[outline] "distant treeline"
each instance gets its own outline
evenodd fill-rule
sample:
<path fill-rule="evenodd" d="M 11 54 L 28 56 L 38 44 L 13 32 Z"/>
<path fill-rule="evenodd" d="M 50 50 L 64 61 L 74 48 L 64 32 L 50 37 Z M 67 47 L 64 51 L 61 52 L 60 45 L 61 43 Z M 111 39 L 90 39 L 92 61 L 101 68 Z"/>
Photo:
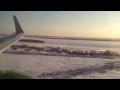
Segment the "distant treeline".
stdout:
<path fill-rule="evenodd" d="M 64 37 L 60 36 L 62 37 L 58 36 L 46 36 L 32 35 L 27 35 L 24 37 L 34 37 L 39 38 L 52 39 L 56 39 L 69 40 L 83 40 L 96 41 L 111 41 L 120 42 L 120 39 L 114 39 L 110 38 L 112 39 L 108 38 L 93 38 L 79 37 Z M 0 36 L 3 36 L 8 34 L 0 34 Z"/>
<path fill-rule="evenodd" d="M 96 41 L 111 41 L 120 42 L 120 39 L 116 39 L 104 38 L 93 38 L 79 37 L 64 37 L 60 36 L 62 37 L 58 36 L 46 36 L 32 35 L 27 35 L 24 37 L 33 37 L 40 38 L 51 39 L 55 39 L 68 40 L 83 40 Z M 8 34 L 0 34 L 0 36 L 4 36 Z M 43 43 L 44 43 L 44 42 L 43 41 Z"/>
<path fill-rule="evenodd" d="M 20 41 L 30 42 L 41 43 L 45 43 L 45 41 L 39 40 L 26 39 L 20 39 Z"/>
<path fill-rule="evenodd" d="M 43 36 L 29 35 L 25 36 L 28 37 L 32 37 L 41 38 L 52 39 L 56 39 L 69 40 L 84 40 L 97 41 L 115 41 L 120 42 L 120 39 L 116 39 L 104 38 L 92 38 L 78 37 L 65 37 L 51 36 Z"/>

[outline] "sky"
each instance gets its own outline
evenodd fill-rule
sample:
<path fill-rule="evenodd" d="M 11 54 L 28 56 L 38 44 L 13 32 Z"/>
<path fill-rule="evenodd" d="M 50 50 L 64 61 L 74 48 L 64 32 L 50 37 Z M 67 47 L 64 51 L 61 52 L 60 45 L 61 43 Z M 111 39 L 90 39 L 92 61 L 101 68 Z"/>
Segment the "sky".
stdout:
<path fill-rule="evenodd" d="M 56 36 L 75 37 L 79 37 L 98 38 L 120 38 L 120 11 L 0 11 L 0 34 L 9 34 L 15 32 L 15 28 L 13 19 L 13 15 L 15 15 L 17 18 L 20 24 L 26 35 L 33 35 L 52 36 Z"/>

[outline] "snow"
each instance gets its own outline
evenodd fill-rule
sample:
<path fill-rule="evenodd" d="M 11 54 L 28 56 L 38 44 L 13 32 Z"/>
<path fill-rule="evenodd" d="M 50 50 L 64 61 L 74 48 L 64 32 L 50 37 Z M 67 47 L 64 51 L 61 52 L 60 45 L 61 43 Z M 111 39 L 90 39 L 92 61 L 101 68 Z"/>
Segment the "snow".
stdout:
<path fill-rule="evenodd" d="M 50 56 L 34 55 L 24 55 L 6 54 L 2 54 L 0 57 L 0 68 L 2 69 L 11 70 L 15 70 L 28 73 L 32 75 L 38 76 L 39 75 L 46 72 L 48 73 L 57 71 L 63 71 L 72 69 L 73 71 L 73 69 L 86 67 L 98 65 L 102 65 L 107 62 L 116 61 L 119 59 L 108 59 L 94 58 L 90 58 L 74 57 L 66 57 L 54 56 Z"/>
<path fill-rule="evenodd" d="M 12 50 L 10 48 L 0 54 L 0 69 L 11 70 L 15 70 L 28 73 L 29 74 L 36 76 L 41 76 L 38 78 L 56 78 L 54 77 L 53 77 L 56 72 L 62 73 L 61 77 L 58 74 L 57 78 L 64 78 L 66 77 L 62 77 L 62 75 L 66 75 L 69 70 L 73 71 L 79 69 L 88 68 L 93 66 L 96 68 L 102 67 L 105 64 L 111 62 L 120 61 L 120 57 L 112 56 L 93 56 L 93 57 L 85 55 L 74 55 L 62 53 L 50 52 L 41 51 L 43 52 L 37 52 L 36 50 L 32 50 L 28 52 L 24 51 L 24 49 Z M 93 41 L 92 42 L 88 41 L 80 40 L 81 41 L 75 40 L 63 40 L 49 39 L 45 39 L 41 38 L 40 40 L 42 40 L 46 42 L 44 43 L 31 43 L 21 42 L 17 42 L 16 45 L 26 44 L 28 45 L 42 47 L 40 46 L 47 47 L 49 48 L 47 48 L 45 49 L 49 51 L 50 48 L 49 47 L 61 47 L 74 49 L 78 49 L 92 50 L 94 49 L 99 51 L 100 50 L 115 50 L 120 51 L 118 48 L 111 48 L 103 47 L 105 45 L 106 47 L 109 43 Z M 80 75 L 80 74 L 75 75 L 71 74 L 74 75 L 68 78 L 72 79 L 101 79 L 106 78 L 104 79 L 114 78 L 112 79 L 120 78 L 120 71 L 112 69 L 113 70 L 108 70 L 108 71 L 104 73 L 96 72 L 85 74 Z M 111 47 L 115 47 L 115 43 L 117 43 L 116 45 L 119 45 L 119 43 L 115 42 L 114 44 L 110 44 L 114 46 Z M 49 76 L 49 72 L 53 74 L 53 76 Z M 27 38 L 29 37 L 24 37 Z M 35 37 L 34 39 L 36 39 Z M 70 71 L 69 73 L 71 73 Z M 49 77 L 46 77 L 47 76 Z"/>
<path fill-rule="evenodd" d="M 88 75 L 81 75 L 70 78 L 73 79 L 120 79 L 120 71 L 110 70 L 112 71 L 108 71 L 107 73 L 101 73 L 103 74 L 99 73 L 96 73 Z"/>
<path fill-rule="evenodd" d="M 29 45 L 34 45 L 41 46 L 46 47 L 44 46 L 52 47 L 56 47 L 60 46 L 61 47 L 74 49 L 89 50 L 98 50 L 96 51 L 102 50 L 106 51 L 107 50 L 116 51 L 120 52 L 120 42 L 110 41 L 96 41 L 82 40 L 68 40 L 54 39 L 49 39 L 41 38 L 29 37 L 25 37 L 25 39 L 31 39 L 32 38 L 33 39 L 45 41 L 45 43 L 39 43 L 41 44 L 37 43 L 29 43 Z M 20 43 L 28 44 L 24 42 L 23 42 L 19 42 L 16 44 L 22 44 Z"/>

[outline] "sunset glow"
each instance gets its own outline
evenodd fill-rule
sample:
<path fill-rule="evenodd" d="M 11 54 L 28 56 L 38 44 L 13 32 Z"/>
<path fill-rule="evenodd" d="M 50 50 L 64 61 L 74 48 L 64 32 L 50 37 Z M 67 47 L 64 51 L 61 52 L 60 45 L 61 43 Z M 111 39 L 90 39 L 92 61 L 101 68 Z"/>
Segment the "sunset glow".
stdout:
<path fill-rule="evenodd" d="M 16 15 L 21 25 L 24 30 L 26 35 L 38 35 L 53 36 L 57 36 L 76 37 L 80 37 L 105 38 L 120 38 L 120 12 L 118 11 L 0 11 L 0 33 L 3 34 L 7 34 L 11 33 L 15 31 L 13 19 L 12 15 Z"/>

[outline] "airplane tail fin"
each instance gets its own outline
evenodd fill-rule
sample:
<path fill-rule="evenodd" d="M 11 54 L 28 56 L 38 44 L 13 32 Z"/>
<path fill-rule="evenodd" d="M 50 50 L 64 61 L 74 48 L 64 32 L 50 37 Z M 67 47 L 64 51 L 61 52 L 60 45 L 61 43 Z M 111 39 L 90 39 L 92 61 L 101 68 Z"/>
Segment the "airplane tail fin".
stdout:
<path fill-rule="evenodd" d="M 13 16 L 15 25 L 16 30 L 16 34 L 24 33 L 16 17 L 17 16 Z"/>

